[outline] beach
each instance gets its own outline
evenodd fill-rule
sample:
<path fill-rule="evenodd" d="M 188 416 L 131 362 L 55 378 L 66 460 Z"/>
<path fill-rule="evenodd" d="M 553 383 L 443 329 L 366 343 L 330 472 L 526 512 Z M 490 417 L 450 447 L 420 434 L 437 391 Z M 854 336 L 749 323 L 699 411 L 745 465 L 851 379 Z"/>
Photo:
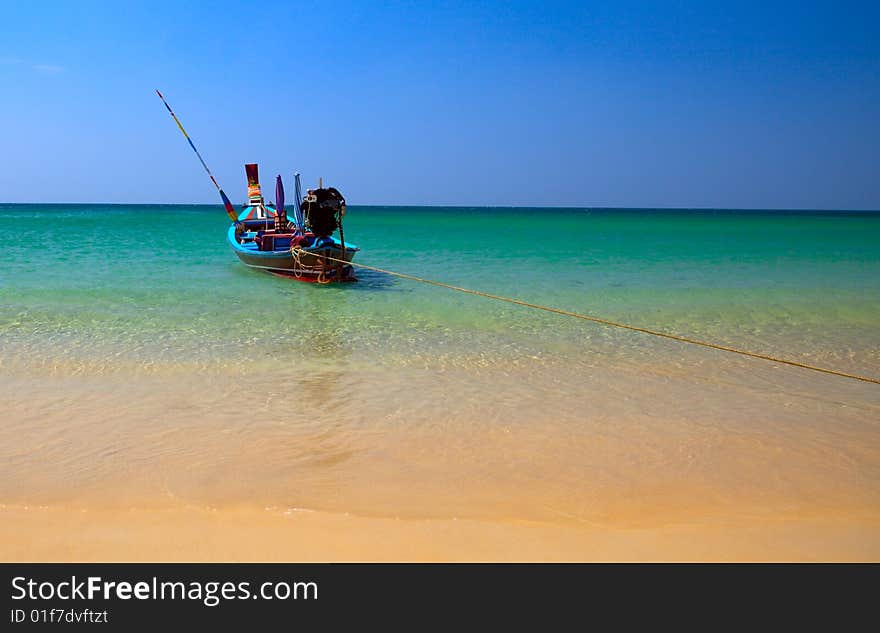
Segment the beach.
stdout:
<path fill-rule="evenodd" d="M 625 331 L 367 272 L 354 284 L 315 287 L 242 267 L 224 243 L 225 215 L 215 206 L 133 205 L 0 205 L 0 217 L 18 229 L 8 264 L 0 273 L 0 560 L 880 560 L 880 387 L 870 384 Z M 363 248 L 356 261 L 444 282 L 856 374 L 880 377 L 880 213 L 736 211 L 351 207 L 345 237 Z"/>

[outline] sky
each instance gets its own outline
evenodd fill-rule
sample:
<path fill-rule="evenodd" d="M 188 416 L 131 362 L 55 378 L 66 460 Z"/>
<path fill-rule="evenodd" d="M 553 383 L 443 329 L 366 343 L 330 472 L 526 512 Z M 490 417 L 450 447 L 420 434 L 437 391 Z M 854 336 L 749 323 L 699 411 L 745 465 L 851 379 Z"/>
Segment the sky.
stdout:
<path fill-rule="evenodd" d="M 306 185 L 320 178 L 342 190 L 350 205 L 383 204 L 727 208 L 880 209 L 880 2 L 674 2 L 629 1 L 595 2 L 210 2 L 0 1 L 0 202 L 215 203 L 218 194 L 153 90 L 160 88 L 224 189 L 237 204 L 247 197 L 243 163 L 258 162 L 265 190 L 279 173 L 292 189 L 292 172 L 301 171 Z"/>

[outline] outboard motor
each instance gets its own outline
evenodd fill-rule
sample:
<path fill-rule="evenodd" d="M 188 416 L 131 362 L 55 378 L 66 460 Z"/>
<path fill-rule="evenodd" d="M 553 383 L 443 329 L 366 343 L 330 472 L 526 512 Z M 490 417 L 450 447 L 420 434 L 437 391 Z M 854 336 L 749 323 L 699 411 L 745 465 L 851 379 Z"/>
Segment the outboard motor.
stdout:
<path fill-rule="evenodd" d="M 340 220 L 345 208 L 345 200 L 339 191 L 332 187 L 308 190 L 308 194 L 301 204 L 306 223 L 317 238 L 330 236 L 340 225 Z"/>

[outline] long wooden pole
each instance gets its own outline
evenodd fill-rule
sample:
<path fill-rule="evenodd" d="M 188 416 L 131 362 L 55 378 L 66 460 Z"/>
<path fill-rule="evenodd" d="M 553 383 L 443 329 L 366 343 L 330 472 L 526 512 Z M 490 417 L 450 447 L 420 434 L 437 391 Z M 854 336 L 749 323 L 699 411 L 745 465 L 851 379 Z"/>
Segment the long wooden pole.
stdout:
<path fill-rule="evenodd" d="M 239 223 L 238 216 L 232 204 L 216 180 L 187 133 L 169 105 L 157 88 L 156 92 L 181 131 L 198 158 L 208 175 L 220 194 L 226 211 L 232 221 L 237 224 Z"/>

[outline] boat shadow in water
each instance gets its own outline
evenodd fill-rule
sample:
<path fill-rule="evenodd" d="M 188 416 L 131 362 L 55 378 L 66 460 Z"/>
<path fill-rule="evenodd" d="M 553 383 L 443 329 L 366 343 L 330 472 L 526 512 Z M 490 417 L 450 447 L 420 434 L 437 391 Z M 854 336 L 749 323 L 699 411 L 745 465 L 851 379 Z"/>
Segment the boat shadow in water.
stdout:
<path fill-rule="evenodd" d="M 391 275 L 385 273 L 369 270 L 355 268 L 356 281 L 349 284 L 337 284 L 340 286 L 362 291 L 399 289 L 401 280 Z"/>

